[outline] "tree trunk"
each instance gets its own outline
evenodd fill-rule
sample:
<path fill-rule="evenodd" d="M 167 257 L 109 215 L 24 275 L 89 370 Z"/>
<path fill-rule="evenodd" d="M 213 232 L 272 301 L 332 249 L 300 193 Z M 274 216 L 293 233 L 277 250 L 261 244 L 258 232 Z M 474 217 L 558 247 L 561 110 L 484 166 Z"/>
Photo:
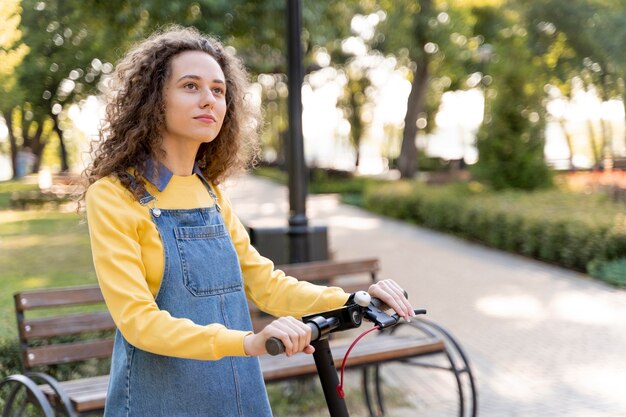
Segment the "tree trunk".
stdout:
<path fill-rule="evenodd" d="M 603 167 L 605 170 L 613 168 L 613 153 L 612 138 L 613 134 L 610 120 L 605 120 L 601 118 L 600 121 L 602 136 L 602 142 L 600 155 L 603 163 Z"/>
<path fill-rule="evenodd" d="M 596 139 L 596 135 L 594 129 L 592 121 L 589 119 L 587 119 L 587 123 L 590 145 L 591 151 L 593 156 L 594 168 L 598 168 L 600 161 L 600 157 Z"/>
<path fill-rule="evenodd" d="M 65 173 L 69 172 L 69 168 L 67 151 L 65 145 L 63 138 L 63 132 L 59 124 L 58 115 L 51 114 L 53 121 L 53 127 L 58 136 L 59 142 L 59 149 L 60 153 L 59 156 L 61 160 L 61 172 Z"/>
<path fill-rule="evenodd" d="M 43 120 L 38 123 L 37 129 L 35 133 L 32 137 L 28 138 L 28 142 L 30 143 L 31 149 L 35 157 L 35 160 L 33 168 L 33 172 L 38 172 L 40 168 L 42 159 L 43 153 L 46 143 L 42 141 L 43 127 Z M 26 144 L 26 135 L 24 138 Z"/>
<path fill-rule="evenodd" d="M 605 170 L 612 168 L 613 164 L 612 139 L 613 134 L 610 121 L 605 121 L 601 116 L 599 120 L 601 131 L 601 141 L 599 153 L 601 164 Z M 607 92 L 609 88 L 606 75 L 602 77 L 601 99 L 603 103 L 606 103 L 610 98 Z"/>
<path fill-rule="evenodd" d="M 403 136 L 400 154 L 398 158 L 398 167 L 402 178 L 412 178 L 417 171 L 417 156 L 418 152 L 416 144 L 416 139 L 418 132 L 417 122 L 419 114 L 425 112 L 425 106 L 426 90 L 428 82 L 428 56 L 423 53 L 417 63 L 417 67 L 415 71 L 411 90 L 407 104 L 407 111 L 405 116 Z"/>
<path fill-rule="evenodd" d="M 360 145 L 363 127 L 362 125 L 361 114 L 362 105 L 358 101 L 355 93 L 351 88 L 350 95 L 350 104 L 352 111 L 350 118 L 351 129 L 350 132 L 351 142 L 354 148 L 355 154 L 355 171 L 357 171 L 359 167 L 360 161 Z"/>
<path fill-rule="evenodd" d="M 625 121 L 624 137 L 625 143 L 626 141 L 626 87 L 624 87 L 623 90 L 624 90 L 623 97 L 624 114 L 625 118 L 624 123 Z M 624 80 L 626 80 L 626 72 L 622 78 Z"/>
<path fill-rule="evenodd" d="M 565 119 L 563 118 L 559 118 L 558 121 L 561 128 L 565 137 L 568 148 L 569 154 L 568 163 L 569 161 L 569 169 L 574 169 L 573 158 L 574 154 L 574 150 L 572 137 L 567 128 L 565 123 Z"/>
<path fill-rule="evenodd" d="M 30 125 L 32 124 L 32 119 L 31 121 L 27 121 L 25 115 L 26 117 L 26 112 L 24 109 L 24 105 L 20 106 L 21 118 L 22 137 L 23 139 L 22 147 L 28 147 L 33 148 L 33 145 L 30 143 L 29 132 Z"/>
<path fill-rule="evenodd" d="M 4 117 L 6 126 L 7 126 L 10 145 L 10 153 L 12 169 L 12 179 L 17 179 L 17 151 L 18 153 L 17 145 L 17 141 L 13 129 L 13 108 L 8 110 L 3 110 L 2 113 Z"/>

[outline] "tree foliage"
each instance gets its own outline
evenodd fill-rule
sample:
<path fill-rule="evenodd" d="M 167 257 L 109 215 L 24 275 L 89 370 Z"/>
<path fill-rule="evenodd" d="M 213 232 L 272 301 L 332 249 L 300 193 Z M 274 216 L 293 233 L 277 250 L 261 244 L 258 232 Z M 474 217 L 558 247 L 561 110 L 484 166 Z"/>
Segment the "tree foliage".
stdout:
<path fill-rule="evenodd" d="M 540 58 L 533 56 L 527 44 L 528 34 L 515 13 L 511 11 L 512 18 L 510 22 L 503 22 L 491 35 L 495 45 L 494 54 L 487 69 L 494 80 L 485 91 L 485 118 L 477 138 L 477 144 L 479 159 L 474 169 L 475 175 L 497 189 L 514 188 L 530 190 L 550 185 L 551 179 L 549 170 L 544 159 L 544 148 L 545 110 L 543 102 L 543 81 Z M 499 12 L 491 9 L 482 11 L 483 14 L 494 14 Z"/>
<path fill-rule="evenodd" d="M 412 177 L 417 169 L 416 135 L 432 131 L 442 94 L 447 91 L 477 87 L 475 79 L 494 80 L 485 89 L 489 116 L 478 138 L 482 170 L 484 162 L 492 159 L 487 148 L 487 136 L 505 141 L 512 134 L 509 152 L 538 164 L 535 156 L 541 146 L 545 112 L 545 83 L 557 87 L 566 98 L 571 92 L 572 80 L 578 77 L 599 92 L 603 99 L 626 97 L 626 55 L 622 49 L 626 39 L 626 4 L 621 0 L 508 0 L 346 0 L 325 2 L 302 2 L 304 30 L 302 35 L 307 73 L 319 69 L 318 54 L 328 54 L 335 68 L 347 74 L 353 58 L 342 52 L 342 41 L 351 35 L 350 21 L 357 14 L 375 14 L 382 19 L 369 45 L 375 53 L 394 56 L 399 66 L 407 68 L 412 88 L 405 117 L 401 156 L 398 163 L 404 177 Z M 130 45 L 158 28 L 171 24 L 192 25 L 202 31 L 216 35 L 235 48 L 254 75 L 269 75 L 275 81 L 261 87 L 271 124 L 275 123 L 273 142 L 284 134 L 284 80 L 286 69 L 286 0 L 196 0 L 192 2 L 156 0 L 5 0 L 0 3 L 0 16 L 4 23 L 0 29 L 0 111 L 10 127 L 14 149 L 28 145 L 40 155 L 48 142 L 58 137 L 62 161 L 67 159 L 63 138 L 71 127 L 65 117 L 67 109 L 88 95 L 98 93 L 99 80 L 113 69 L 112 65 Z M 340 105 L 349 109 L 345 113 L 352 126 L 352 140 L 357 146 L 366 127 L 360 115 L 370 99 L 364 90 L 368 87 L 367 77 L 356 76 L 348 82 L 346 99 Z M 601 153 L 608 145 L 605 140 L 596 146 Z M 500 61 L 488 60 L 495 55 Z"/>
<path fill-rule="evenodd" d="M 382 26 L 377 47 L 385 53 L 392 53 L 398 57 L 401 64 L 408 66 L 411 70 L 411 92 L 408 99 L 401 149 L 398 164 L 402 177 L 407 178 L 413 177 L 418 169 L 416 139 L 420 129 L 426 133 L 435 129 L 435 116 L 441 102 L 443 92 L 467 88 L 466 81 L 483 40 L 472 36 L 472 17 L 467 7 L 461 7 L 448 1 L 438 0 L 424 0 L 420 2 L 410 1 L 380 1 L 381 8 L 387 16 Z"/>
<path fill-rule="evenodd" d="M 554 0 L 539 0 L 528 4 L 526 11 L 532 48 L 535 53 L 547 56 L 545 71 L 552 76 L 550 83 L 559 87 L 566 97 L 571 97 L 572 80 L 577 78 L 582 80 L 588 89 L 594 88 L 601 100 L 620 99 L 626 103 L 626 90 L 623 83 L 626 78 L 626 54 L 622 46 L 626 43 L 626 3 L 618 0 L 575 0 L 565 3 Z M 611 134 L 610 129 L 601 119 L 602 144 L 591 144 L 594 155 L 595 162 L 599 163 L 602 156 L 612 157 Z M 590 134 L 592 142 L 594 136 Z"/>
<path fill-rule="evenodd" d="M 286 0 L 266 0 L 262 2 L 252 2 L 241 0 L 200 0 L 193 2 L 174 2 L 167 0 L 98 0 L 86 2 L 78 0 L 23 0 L 21 11 L 17 0 L 7 0 L 0 11 L 8 24 L 2 27 L 2 59 L 0 68 L 1 110 L 9 125 L 21 124 L 21 129 L 15 129 L 18 146 L 29 146 L 40 159 L 47 143 L 50 129 L 44 128 L 49 120 L 58 138 L 63 169 L 67 169 L 67 154 L 63 140 L 64 130 L 69 127 L 64 110 L 87 95 L 96 93 L 100 78 L 114 69 L 112 65 L 130 45 L 158 29 L 172 24 L 193 25 L 203 32 L 215 35 L 236 48 L 253 73 L 284 73 L 286 69 L 285 43 L 286 29 Z M 302 36 L 308 64 L 314 64 L 313 56 L 316 48 L 322 47 L 330 51 L 341 44 L 336 41 L 349 32 L 349 21 L 358 0 L 341 2 L 305 2 L 303 13 L 305 29 Z M 21 37 L 21 49 L 13 45 Z M 23 59 L 23 65 L 17 66 L 19 59 Z"/>
<path fill-rule="evenodd" d="M 19 26 L 21 18 L 21 8 L 19 0 L 6 0 L 0 4 L 0 20 L 5 23 L 0 26 L 0 114 L 6 121 L 12 166 L 15 167 L 17 162 L 17 157 L 18 145 L 11 120 L 13 108 L 21 103 L 23 95 L 17 80 L 16 70 L 23 60 L 29 49 L 27 45 L 23 43 L 21 39 L 22 35 Z M 16 175 L 15 168 L 13 176 Z"/>
<path fill-rule="evenodd" d="M 3 23 L 0 27 L 0 111 L 11 108 L 15 105 L 20 103 L 21 98 L 21 94 L 16 94 L 17 86 L 16 68 L 20 65 L 29 49 L 27 45 L 22 42 L 22 34 L 19 28 L 21 17 L 21 13 L 20 0 L 5 0 L 0 5 L 0 19 Z"/>

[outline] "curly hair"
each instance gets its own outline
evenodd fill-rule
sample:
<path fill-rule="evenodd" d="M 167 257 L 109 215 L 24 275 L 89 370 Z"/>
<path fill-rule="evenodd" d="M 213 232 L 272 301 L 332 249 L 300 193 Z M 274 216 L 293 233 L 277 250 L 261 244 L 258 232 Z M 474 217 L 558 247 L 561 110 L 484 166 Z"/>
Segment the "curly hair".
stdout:
<path fill-rule="evenodd" d="M 242 62 L 217 39 L 200 33 L 196 29 L 171 26 L 163 31 L 155 33 L 132 48 L 118 64 L 114 74 L 110 80 L 105 115 L 97 143 L 92 144 L 92 162 L 83 173 L 85 190 L 78 200 L 84 200 L 86 189 L 98 179 L 112 175 L 118 178 L 125 187 L 139 199 L 145 192 L 146 163 L 149 159 L 158 160 L 163 156 L 161 133 L 165 126 L 165 111 L 164 86 L 170 75 L 172 58 L 184 51 L 202 51 L 213 57 L 222 69 L 226 79 L 226 100 L 227 108 L 220 132 L 213 141 L 201 145 L 196 156 L 196 162 L 206 178 L 215 184 L 222 182 L 228 176 L 245 168 L 256 157 L 259 112 L 246 97 L 248 77 Z M 132 183 L 128 168 L 134 169 L 137 175 L 137 181 Z"/>

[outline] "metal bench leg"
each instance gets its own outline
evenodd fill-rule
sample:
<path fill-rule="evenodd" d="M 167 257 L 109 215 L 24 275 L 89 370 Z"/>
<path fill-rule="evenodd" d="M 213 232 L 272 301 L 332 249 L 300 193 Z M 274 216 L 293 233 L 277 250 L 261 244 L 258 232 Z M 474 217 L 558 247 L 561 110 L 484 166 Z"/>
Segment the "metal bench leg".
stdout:
<path fill-rule="evenodd" d="M 469 362 L 468 357 L 464 350 L 450 332 L 442 326 L 432 321 L 420 318 L 419 321 L 443 334 L 446 339 L 451 343 L 463 366 L 459 371 L 461 373 L 466 373 L 471 393 L 471 417 L 477 417 L 477 406 L 478 402 L 475 381 Z M 446 349 L 446 354 L 449 355 L 449 354 Z"/>
<path fill-rule="evenodd" d="M 384 414 L 384 406 L 383 406 L 379 371 L 379 365 L 374 366 L 368 366 L 362 369 L 362 386 L 365 399 L 369 414 L 370 417 L 382 417 Z M 373 403 L 372 395 L 376 395 L 377 408 Z M 373 374 L 373 382 L 372 379 L 372 372 Z M 378 411 L 375 409 L 378 408 Z"/>
<path fill-rule="evenodd" d="M 445 342 L 445 350 L 443 351 L 450 366 L 448 367 L 425 363 L 417 363 L 410 361 L 402 361 L 408 364 L 428 368 L 446 370 L 452 372 L 455 378 L 459 400 L 459 416 L 464 417 L 466 408 L 466 390 L 463 383 L 463 374 L 467 374 L 467 379 L 471 393 L 470 416 L 476 417 L 477 413 L 477 397 L 474 379 L 467 356 L 459 344 L 451 334 L 451 333 L 441 326 L 433 322 L 423 318 L 417 318 L 408 323 L 399 325 L 390 329 L 390 333 L 392 334 L 401 327 L 408 326 L 412 327 L 422 332 L 429 337 L 435 337 L 442 338 Z M 460 362 L 460 366 L 456 364 Z"/>
<path fill-rule="evenodd" d="M 380 416 L 384 416 L 385 412 L 384 402 L 383 397 L 381 379 L 380 374 L 381 366 L 376 364 L 375 369 L 376 393 L 378 403 L 380 412 Z"/>
<path fill-rule="evenodd" d="M 58 381 L 54 378 L 49 375 L 39 372 L 29 372 L 24 374 L 32 379 L 40 379 L 50 386 L 50 387 L 58 398 L 60 403 L 62 404 L 68 417 L 78 417 L 71 402 L 69 398 L 65 392 L 61 387 Z"/>
<path fill-rule="evenodd" d="M 385 403 L 383 399 L 383 388 L 380 376 L 380 365 L 370 365 L 363 368 L 363 375 L 362 379 L 363 387 L 363 393 L 365 396 L 365 400 L 370 417 L 383 417 L 385 414 Z M 376 397 L 376 404 L 373 403 L 372 395 Z"/>
<path fill-rule="evenodd" d="M 54 412 L 44 393 L 37 385 L 37 384 L 28 377 L 24 375 L 19 375 L 15 374 L 6 378 L 0 383 L 0 387 L 13 383 L 15 386 L 7 398 L 2 414 L 2 417 L 10 417 L 13 410 L 14 403 L 20 388 L 25 387 L 28 393 L 34 397 L 35 401 L 43 413 L 45 417 L 54 417 Z M 22 409 L 18 415 L 21 415 L 23 408 Z M 25 407 L 26 403 L 22 405 Z"/>
<path fill-rule="evenodd" d="M 457 389 L 459 400 L 459 417 L 465 417 L 465 400 L 463 384 L 461 378 L 461 374 L 462 370 L 458 369 L 455 363 L 453 358 L 446 348 L 445 354 L 450 364 L 451 369 L 455 377 L 457 385 Z"/>
<path fill-rule="evenodd" d="M 369 383 L 369 367 L 365 367 L 362 371 L 362 387 L 366 403 L 370 417 L 376 417 L 374 411 L 370 394 Z"/>

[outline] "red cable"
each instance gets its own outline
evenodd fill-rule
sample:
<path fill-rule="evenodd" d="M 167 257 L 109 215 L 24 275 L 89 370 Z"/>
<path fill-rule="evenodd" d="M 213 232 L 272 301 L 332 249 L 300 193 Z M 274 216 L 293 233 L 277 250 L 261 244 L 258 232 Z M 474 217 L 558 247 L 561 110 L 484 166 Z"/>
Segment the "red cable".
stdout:
<path fill-rule="evenodd" d="M 376 326 L 359 335 L 352 343 L 348 349 L 346 353 L 342 362 L 341 369 L 341 377 L 340 384 L 336 388 L 338 394 L 340 398 L 344 398 L 345 394 L 343 390 L 343 386 L 345 366 L 348 356 L 353 348 L 359 340 L 369 333 L 375 330 L 380 329 L 380 326 Z"/>

